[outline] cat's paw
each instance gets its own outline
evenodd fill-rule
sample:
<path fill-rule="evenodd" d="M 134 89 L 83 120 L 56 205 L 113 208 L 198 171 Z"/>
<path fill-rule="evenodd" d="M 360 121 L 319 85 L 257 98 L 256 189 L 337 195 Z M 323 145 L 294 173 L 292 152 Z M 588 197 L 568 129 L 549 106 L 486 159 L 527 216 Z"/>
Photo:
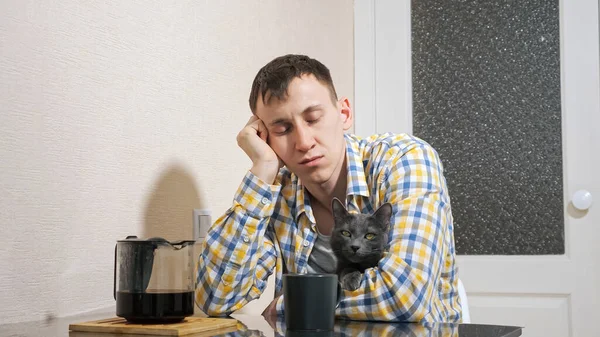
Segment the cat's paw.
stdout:
<path fill-rule="evenodd" d="M 363 274 L 358 271 L 354 271 L 345 275 L 344 276 L 341 281 L 342 287 L 342 288 L 346 290 L 353 291 L 359 288 L 361 279 L 362 279 L 362 275 Z"/>

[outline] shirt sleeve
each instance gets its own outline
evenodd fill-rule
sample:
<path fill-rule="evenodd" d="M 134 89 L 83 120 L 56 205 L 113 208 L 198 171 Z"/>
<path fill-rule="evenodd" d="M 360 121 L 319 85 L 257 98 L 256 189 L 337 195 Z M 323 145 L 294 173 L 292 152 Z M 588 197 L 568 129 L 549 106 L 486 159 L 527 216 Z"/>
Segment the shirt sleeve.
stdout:
<path fill-rule="evenodd" d="M 284 316 L 284 299 L 283 295 L 281 295 L 277 297 L 276 307 L 276 311 L 278 316 Z"/>
<path fill-rule="evenodd" d="M 259 297 L 267 285 L 267 279 L 273 272 L 279 256 L 274 236 L 268 225 L 280 193 L 281 188 L 279 184 L 271 185 L 264 182 L 248 171 L 236 192 L 232 206 L 212 224 L 203 243 L 197 265 L 197 280 L 195 293 L 196 303 L 208 316 L 226 316 L 241 308 L 250 301 Z"/>
<path fill-rule="evenodd" d="M 338 308 L 338 315 L 357 320 L 390 320 L 414 322 L 439 321 L 445 316 L 441 311 L 438 298 L 437 289 L 443 268 L 444 257 L 448 248 L 445 236 L 452 219 L 441 163 L 434 149 L 427 145 L 418 144 L 400 155 L 386 154 L 385 163 L 385 173 L 380 179 L 379 194 L 378 198 L 382 203 L 390 202 L 394 208 L 391 223 L 389 250 L 380 261 L 377 267 L 365 270 L 360 287 L 354 291 L 346 290 Z"/>

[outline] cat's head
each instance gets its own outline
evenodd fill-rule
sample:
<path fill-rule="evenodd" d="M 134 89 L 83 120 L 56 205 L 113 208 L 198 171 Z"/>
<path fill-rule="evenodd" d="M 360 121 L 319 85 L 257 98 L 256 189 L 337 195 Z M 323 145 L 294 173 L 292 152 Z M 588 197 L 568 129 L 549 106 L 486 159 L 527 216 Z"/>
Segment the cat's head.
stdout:
<path fill-rule="evenodd" d="M 334 198 L 332 202 L 332 210 L 334 221 L 334 226 L 331 239 L 331 245 L 336 255 L 341 256 L 354 263 L 360 263 L 369 259 L 379 259 L 388 241 L 388 233 L 390 225 L 392 213 L 392 207 L 390 203 L 386 203 L 382 205 L 371 215 L 349 213 L 339 199 Z"/>

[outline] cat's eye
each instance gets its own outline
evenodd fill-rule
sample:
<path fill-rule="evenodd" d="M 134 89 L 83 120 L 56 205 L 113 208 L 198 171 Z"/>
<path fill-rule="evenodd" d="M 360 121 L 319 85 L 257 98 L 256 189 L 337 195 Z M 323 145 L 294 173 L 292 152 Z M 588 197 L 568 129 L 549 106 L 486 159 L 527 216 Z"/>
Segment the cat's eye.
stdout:
<path fill-rule="evenodd" d="M 372 240 L 374 239 L 376 235 L 372 233 L 369 233 L 365 235 L 365 238 L 368 240 Z"/>
<path fill-rule="evenodd" d="M 344 231 L 341 231 L 341 233 L 343 236 L 350 237 L 351 235 L 352 234 L 348 231 L 346 230 L 342 230 Z"/>

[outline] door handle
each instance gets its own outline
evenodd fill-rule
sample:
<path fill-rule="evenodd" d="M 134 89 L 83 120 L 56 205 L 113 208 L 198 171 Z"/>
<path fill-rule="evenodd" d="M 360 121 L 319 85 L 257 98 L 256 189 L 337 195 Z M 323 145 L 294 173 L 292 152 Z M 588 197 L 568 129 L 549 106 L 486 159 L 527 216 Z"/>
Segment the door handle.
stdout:
<path fill-rule="evenodd" d="M 589 191 L 585 190 L 578 190 L 573 194 L 572 201 L 573 206 L 577 209 L 583 211 L 589 209 L 592 204 L 593 200 L 592 195 Z"/>

